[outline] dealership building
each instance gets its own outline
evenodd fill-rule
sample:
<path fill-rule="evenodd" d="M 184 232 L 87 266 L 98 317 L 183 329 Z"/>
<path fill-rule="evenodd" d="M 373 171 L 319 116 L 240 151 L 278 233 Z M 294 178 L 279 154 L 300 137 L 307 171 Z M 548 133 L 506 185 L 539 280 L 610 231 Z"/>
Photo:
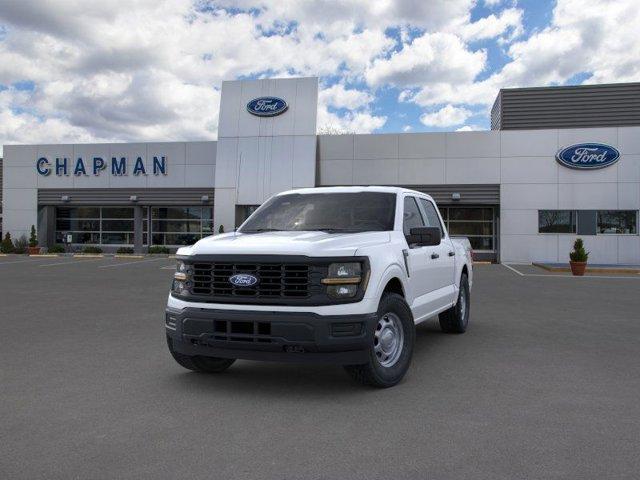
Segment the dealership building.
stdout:
<path fill-rule="evenodd" d="M 638 234 L 638 212 L 640 208 L 640 83 L 500 90 L 492 110 L 490 131 L 466 132 L 316 135 L 318 78 L 291 78 L 223 82 L 217 141 L 142 143 L 5 145 L 0 171 L 2 182 L 2 230 L 15 238 L 28 234 L 32 225 L 37 227 L 41 247 L 66 242 L 76 249 L 92 243 L 110 252 L 124 245 L 144 252 L 150 245 L 180 246 L 217 232 L 232 230 L 269 196 L 292 188 L 341 185 L 392 185 L 408 187 L 434 196 L 451 235 L 468 236 L 478 257 L 505 262 L 566 262 L 575 237 L 583 238 L 593 264 L 640 264 L 640 238 Z"/>

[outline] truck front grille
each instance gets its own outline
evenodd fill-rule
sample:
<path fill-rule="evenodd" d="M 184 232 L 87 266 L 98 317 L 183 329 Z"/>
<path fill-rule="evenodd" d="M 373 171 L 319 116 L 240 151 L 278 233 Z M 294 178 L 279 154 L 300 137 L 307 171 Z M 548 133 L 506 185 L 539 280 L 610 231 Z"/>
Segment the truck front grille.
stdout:
<path fill-rule="evenodd" d="M 199 262 L 193 264 L 193 285 L 191 289 L 192 295 L 197 296 L 228 298 L 262 298 L 266 299 L 285 298 L 305 298 L 310 296 L 310 266 L 302 264 L 268 263 L 238 263 L 216 262 Z M 260 280 L 255 286 L 245 287 L 234 286 L 229 280 L 235 274 L 250 274 L 255 276 Z"/>

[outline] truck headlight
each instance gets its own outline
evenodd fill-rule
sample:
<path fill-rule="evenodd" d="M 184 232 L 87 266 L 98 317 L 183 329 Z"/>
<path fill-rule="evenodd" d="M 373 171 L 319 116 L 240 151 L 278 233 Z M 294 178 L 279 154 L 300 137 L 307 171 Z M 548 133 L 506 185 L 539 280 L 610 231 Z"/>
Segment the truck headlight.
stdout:
<path fill-rule="evenodd" d="M 181 261 L 178 261 L 176 267 L 176 271 L 174 274 L 174 278 L 172 286 L 172 291 L 178 294 L 188 293 L 189 289 L 192 284 L 191 276 L 193 272 L 190 266 Z"/>
<path fill-rule="evenodd" d="M 334 263 L 329 265 L 327 278 L 322 279 L 322 283 L 327 285 L 327 293 L 330 297 L 339 299 L 342 298 L 352 298 L 357 294 L 358 288 L 362 281 L 362 265 L 358 262 L 349 262 L 347 263 Z"/>

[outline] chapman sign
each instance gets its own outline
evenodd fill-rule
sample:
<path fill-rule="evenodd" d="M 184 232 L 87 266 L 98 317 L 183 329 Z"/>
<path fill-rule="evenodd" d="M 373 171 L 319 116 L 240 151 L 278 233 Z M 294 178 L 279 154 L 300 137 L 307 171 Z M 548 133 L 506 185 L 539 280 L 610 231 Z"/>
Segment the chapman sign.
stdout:
<path fill-rule="evenodd" d="M 557 153 L 556 158 L 559 163 L 569 168 L 589 170 L 605 168 L 615 163 L 619 160 L 620 154 L 616 148 L 605 144 L 595 143 L 584 143 L 570 146 L 564 148 Z"/>
<path fill-rule="evenodd" d="M 287 110 L 288 106 L 285 100 L 277 97 L 260 97 L 250 101 L 247 105 L 247 111 L 252 114 L 257 116 L 266 117 L 276 116 L 282 114 Z"/>
<path fill-rule="evenodd" d="M 75 176 L 98 176 L 103 172 L 107 172 L 114 176 L 124 176 L 130 173 L 135 176 L 152 174 L 155 175 L 167 175 L 167 164 L 165 155 L 158 157 L 154 156 L 151 162 L 145 162 L 142 157 L 138 157 L 134 160 L 126 157 L 112 157 L 109 161 L 99 157 L 86 158 L 79 157 L 74 161 L 65 157 L 52 159 L 41 157 L 37 159 L 36 164 L 37 173 L 43 176 L 49 176 L 52 172 L 57 176 L 67 176 L 72 174 Z"/>

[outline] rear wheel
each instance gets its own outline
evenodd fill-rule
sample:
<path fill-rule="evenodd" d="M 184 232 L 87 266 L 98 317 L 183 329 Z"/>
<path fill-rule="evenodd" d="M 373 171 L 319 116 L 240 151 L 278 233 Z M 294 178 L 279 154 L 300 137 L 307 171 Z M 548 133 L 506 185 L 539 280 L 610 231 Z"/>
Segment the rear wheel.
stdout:
<path fill-rule="evenodd" d="M 439 321 L 442 331 L 446 333 L 463 333 L 466 331 L 468 324 L 470 308 L 470 294 L 467 274 L 463 273 L 461 277 L 458 300 L 454 306 L 439 315 Z"/>
<path fill-rule="evenodd" d="M 194 371 L 208 373 L 218 373 L 223 371 L 230 367 L 235 361 L 235 359 L 230 359 L 214 357 L 198 356 L 188 356 L 174 350 L 172 339 L 167 335 L 167 342 L 169 350 L 175 361 L 184 368 Z"/>
<path fill-rule="evenodd" d="M 390 293 L 383 296 L 378 309 L 377 318 L 372 336 L 372 340 L 369 350 L 370 362 L 364 365 L 357 365 L 345 366 L 346 371 L 359 382 L 381 388 L 391 387 L 399 382 L 404 376 L 410 365 L 415 337 L 415 327 L 410 309 L 403 298 L 399 295 Z"/>

